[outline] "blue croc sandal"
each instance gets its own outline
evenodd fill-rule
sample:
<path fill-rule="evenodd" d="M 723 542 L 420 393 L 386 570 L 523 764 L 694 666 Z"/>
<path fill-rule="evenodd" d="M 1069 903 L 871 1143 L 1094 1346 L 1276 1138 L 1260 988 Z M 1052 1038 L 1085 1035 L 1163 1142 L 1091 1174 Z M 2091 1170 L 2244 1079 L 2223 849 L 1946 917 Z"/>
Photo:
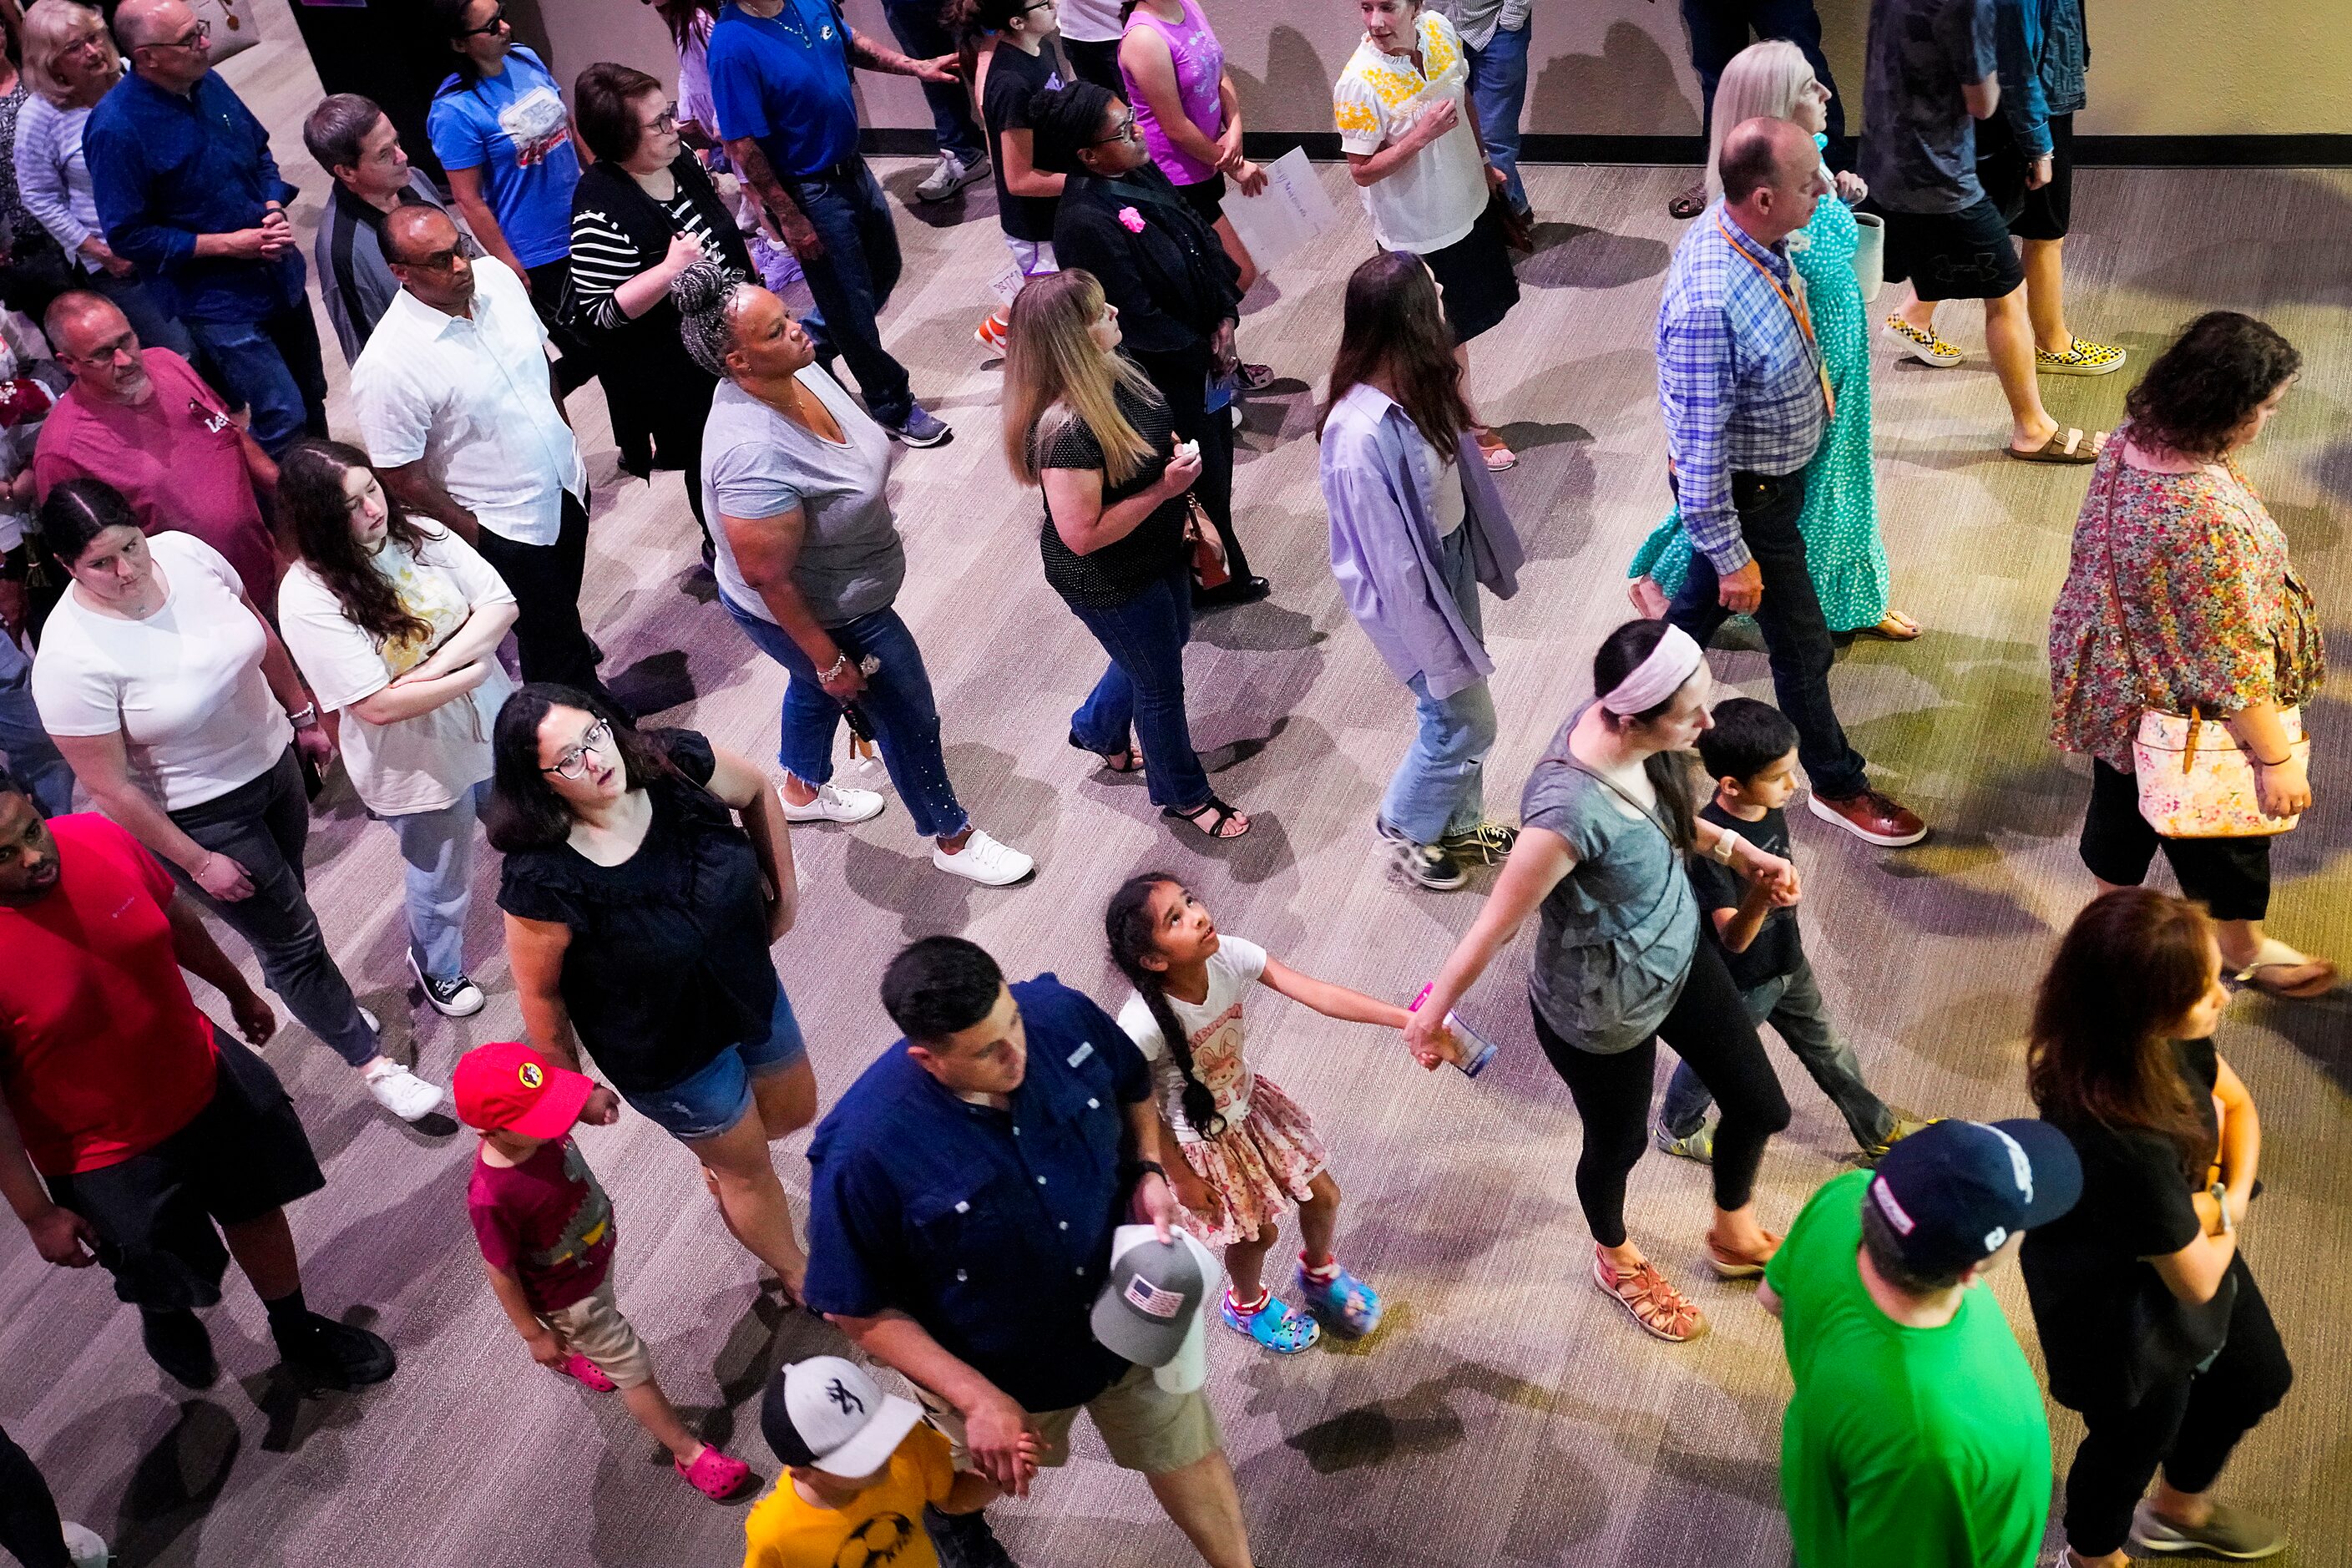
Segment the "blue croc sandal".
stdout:
<path fill-rule="evenodd" d="M 1372 1332 L 1381 1319 L 1382 1306 L 1379 1294 L 1342 1267 L 1336 1278 L 1327 1283 L 1316 1280 L 1301 1267 L 1297 1280 L 1309 1311 L 1333 1331 L 1346 1337 L 1359 1338 Z"/>
<path fill-rule="evenodd" d="M 1254 1313 L 1244 1314 L 1236 1310 L 1229 1291 L 1221 1295 L 1220 1313 L 1226 1326 L 1253 1339 L 1265 1349 L 1278 1354 L 1296 1354 L 1316 1344 L 1321 1334 L 1317 1321 L 1268 1294 L 1265 1303 Z"/>

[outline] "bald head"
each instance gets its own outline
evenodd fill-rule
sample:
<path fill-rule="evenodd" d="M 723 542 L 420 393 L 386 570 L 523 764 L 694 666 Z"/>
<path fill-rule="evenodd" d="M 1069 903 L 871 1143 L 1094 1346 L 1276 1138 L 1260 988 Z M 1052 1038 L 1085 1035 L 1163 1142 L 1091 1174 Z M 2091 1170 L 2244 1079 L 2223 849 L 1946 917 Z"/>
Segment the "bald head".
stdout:
<path fill-rule="evenodd" d="M 1727 135 L 1717 166 L 1726 206 L 1752 237 L 1770 245 L 1809 223 L 1819 197 L 1829 189 L 1813 136 L 1790 120 L 1761 116 L 1739 123 Z"/>
<path fill-rule="evenodd" d="M 396 206 L 384 219 L 381 246 L 388 266 L 406 291 L 428 304 L 453 314 L 467 312 L 476 289 L 473 269 L 454 221 L 442 209 L 422 204 Z"/>
<path fill-rule="evenodd" d="M 143 402 L 152 394 L 152 384 L 146 371 L 139 338 L 121 310 L 111 301 L 92 291 L 76 289 L 59 295 L 46 311 L 43 325 L 56 357 L 72 376 L 79 393 L 109 403 L 130 405 Z"/>
<path fill-rule="evenodd" d="M 178 92 L 194 84 L 209 68 L 207 41 L 202 36 L 198 20 L 184 0 L 125 0 L 115 14 L 114 31 L 122 51 L 139 75 Z"/>

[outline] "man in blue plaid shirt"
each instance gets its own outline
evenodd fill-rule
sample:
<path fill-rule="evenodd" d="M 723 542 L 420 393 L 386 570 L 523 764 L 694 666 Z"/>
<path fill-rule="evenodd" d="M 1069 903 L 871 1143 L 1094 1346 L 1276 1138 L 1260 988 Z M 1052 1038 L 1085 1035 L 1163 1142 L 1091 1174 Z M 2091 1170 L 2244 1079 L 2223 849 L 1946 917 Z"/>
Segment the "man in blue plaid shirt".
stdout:
<path fill-rule="evenodd" d="M 1805 501 L 1806 468 L 1820 445 L 1829 417 L 1829 390 L 1799 278 L 1782 248 L 1786 237 L 1805 226 L 1829 185 L 1812 138 L 1792 121 L 1759 118 L 1734 129 L 1725 142 L 1719 167 L 1725 193 L 1677 247 L 1663 295 L 1656 331 L 1660 394 L 1676 493 L 1694 551 L 1691 570 L 1666 616 L 1703 644 L 1736 612 L 1754 615 L 1766 643 L 1779 705 L 1796 726 L 1814 814 L 1877 846 L 1898 847 L 1918 842 L 1927 830 L 1915 815 L 1869 786 L 1864 759 L 1848 742 L 1827 691 L 1834 648 L 1809 572 L 1799 521 Z"/>

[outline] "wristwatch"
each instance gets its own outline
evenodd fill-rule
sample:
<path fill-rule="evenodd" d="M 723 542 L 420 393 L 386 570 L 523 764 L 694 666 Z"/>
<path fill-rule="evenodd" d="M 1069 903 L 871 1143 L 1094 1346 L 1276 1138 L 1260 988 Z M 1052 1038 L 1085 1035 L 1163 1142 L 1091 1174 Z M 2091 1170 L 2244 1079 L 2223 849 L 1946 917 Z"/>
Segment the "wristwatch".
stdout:
<path fill-rule="evenodd" d="M 1127 1163 L 1122 1169 L 1126 1186 L 1131 1192 L 1146 1174 L 1157 1174 L 1166 1183 L 1167 1175 L 1164 1166 L 1156 1161 L 1139 1160 Z"/>
<path fill-rule="evenodd" d="M 1739 848 L 1745 847 L 1747 842 L 1741 835 L 1727 829 L 1720 832 L 1715 846 L 1709 852 L 1711 858 L 1727 866 L 1733 863 Z"/>

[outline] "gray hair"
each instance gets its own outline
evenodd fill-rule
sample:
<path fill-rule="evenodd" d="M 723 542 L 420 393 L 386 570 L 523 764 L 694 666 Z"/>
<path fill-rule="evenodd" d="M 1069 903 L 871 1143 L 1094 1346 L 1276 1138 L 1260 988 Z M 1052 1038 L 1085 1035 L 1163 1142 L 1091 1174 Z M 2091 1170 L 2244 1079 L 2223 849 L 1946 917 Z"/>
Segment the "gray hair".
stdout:
<path fill-rule="evenodd" d="M 734 315 L 744 296 L 759 286 L 745 280 L 730 269 L 706 259 L 690 265 L 671 282 L 668 295 L 679 312 L 682 344 L 692 360 L 708 373 L 722 380 L 732 380 L 724 359 L 736 344 Z"/>
<path fill-rule="evenodd" d="M 112 77 L 121 75 L 123 61 L 100 9 L 70 0 L 38 0 L 25 14 L 20 40 L 25 75 L 35 91 L 61 108 L 70 94 L 55 74 L 54 63 L 64 48 L 92 30 L 101 39 Z"/>
<path fill-rule="evenodd" d="M 304 144 L 321 170 L 331 174 L 337 167 L 356 168 L 361 161 L 362 142 L 384 112 L 373 100 L 357 94 L 337 93 L 323 99 L 304 121 L 301 132 Z"/>

